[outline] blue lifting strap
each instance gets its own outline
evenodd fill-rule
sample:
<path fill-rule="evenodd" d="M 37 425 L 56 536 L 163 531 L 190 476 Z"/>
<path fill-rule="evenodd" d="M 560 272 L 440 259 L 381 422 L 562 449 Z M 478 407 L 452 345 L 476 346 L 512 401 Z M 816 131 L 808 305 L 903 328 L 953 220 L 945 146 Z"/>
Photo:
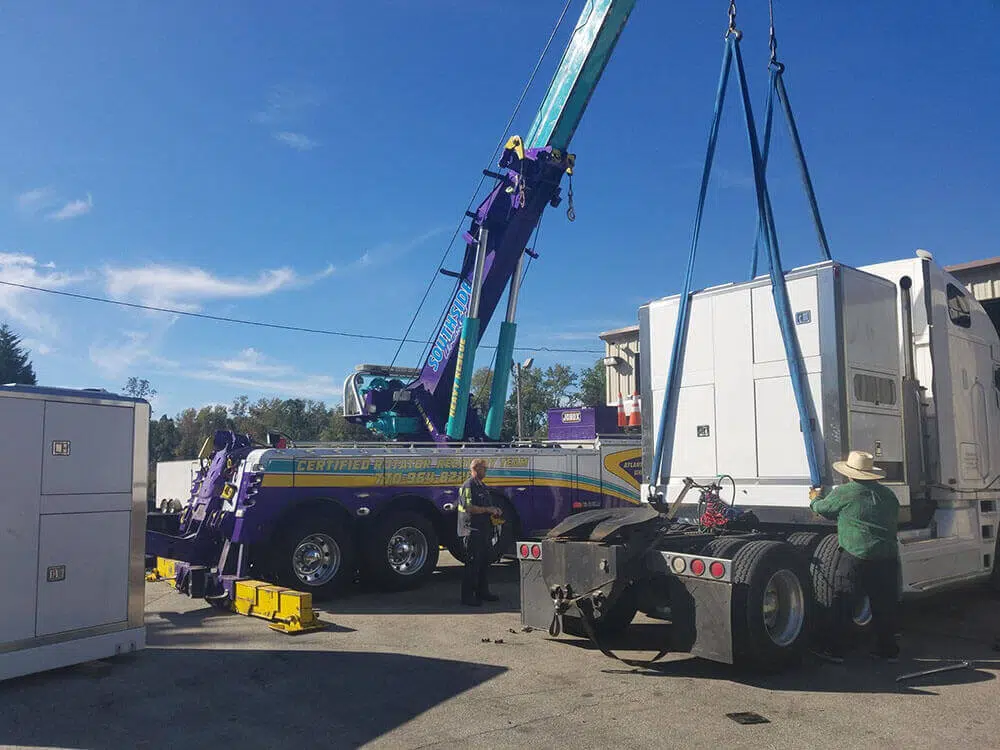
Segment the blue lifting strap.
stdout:
<path fill-rule="evenodd" d="M 784 65 L 773 60 L 770 67 L 770 81 L 766 103 L 764 136 L 761 148 L 762 163 L 766 173 L 768 163 L 772 131 L 774 101 L 776 97 L 781 103 L 803 185 L 809 204 L 822 255 L 826 261 L 832 258 L 825 230 L 820 214 L 817 200 L 799 134 L 783 79 Z M 754 278 L 757 273 L 757 265 L 763 233 L 763 217 L 758 216 L 750 277 Z"/>
<path fill-rule="evenodd" d="M 758 214 L 762 217 L 761 235 L 767 252 L 774 299 L 804 440 L 812 486 L 817 487 L 822 483 L 812 416 L 811 399 L 803 368 L 778 248 L 772 211 L 764 173 L 764 161 L 760 151 L 739 43 L 740 33 L 729 33 L 727 37 L 706 157 L 685 278 L 680 298 L 678 313 L 659 425 L 655 441 L 649 483 L 654 486 L 660 483 L 661 477 L 669 477 L 674 430 L 667 431 L 668 424 L 674 425 L 683 358 L 690 314 L 692 277 L 705 201 L 715 153 L 727 83 L 734 58 L 736 62 L 753 165 Z"/>
<path fill-rule="evenodd" d="M 759 147 L 742 57 L 737 44 L 734 51 L 744 108 L 748 137 L 753 164 L 758 212 L 765 217 L 765 246 L 768 252 L 772 293 L 783 341 L 784 348 L 804 442 L 812 487 L 819 487 L 823 484 L 814 424 L 812 402 L 798 340 L 794 329 L 795 324 L 788 296 L 776 233 L 772 208 L 766 183 L 764 166 Z"/>
<path fill-rule="evenodd" d="M 687 333 L 693 272 L 705 202 L 713 164 L 726 91 L 734 49 L 738 44 L 738 35 L 727 36 L 707 149 L 687 266 L 679 306 L 666 384 L 654 449 L 654 454 L 649 481 L 651 485 L 656 485 L 660 476 L 665 452 L 668 459 L 664 472 L 669 477 L 669 458 L 672 453 L 673 429 L 668 434 L 667 423 L 673 423 L 680 377 L 680 372 Z"/>

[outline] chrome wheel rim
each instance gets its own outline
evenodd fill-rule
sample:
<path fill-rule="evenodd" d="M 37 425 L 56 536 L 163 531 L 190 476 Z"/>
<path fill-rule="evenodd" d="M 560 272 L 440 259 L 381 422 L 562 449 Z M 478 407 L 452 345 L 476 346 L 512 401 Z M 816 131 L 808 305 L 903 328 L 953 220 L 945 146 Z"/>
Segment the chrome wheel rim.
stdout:
<path fill-rule="evenodd" d="M 762 615 L 766 631 L 771 641 L 779 647 L 786 647 L 794 643 L 801 633 L 805 618 L 805 598 L 803 588 L 798 577 L 791 570 L 783 569 L 772 574 L 765 587 L 762 605 Z"/>
<path fill-rule="evenodd" d="M 292 567 L 297 578 L 303 583 L 310 586 L 321 586 L 333 579 L 341 566 L 341 553 L 338 543 L 329 535 L 322 533 L 316 533 L 308 536 L 301 540 L 293 552 Z"/>
<path fill-rule="evenodd" d="M 856 601 L 852 616 L 852 620 L 855 626 L 860 627 L 865 627 L 869 625 L 872 620 L 872 611 L 870 597 L 866 594 L 862 594 Z"/>
<path fill-rule="evenodd" d="M 418 573 L 424 566 L 427 560 L 429 549 L 427 540 L 423 532 L 414 527 L 404 527 L 395 531 L 388 541 L 387 548 L 387 557 L 388 563 L 392 570 L 401 576 L 409 576 Z"/>

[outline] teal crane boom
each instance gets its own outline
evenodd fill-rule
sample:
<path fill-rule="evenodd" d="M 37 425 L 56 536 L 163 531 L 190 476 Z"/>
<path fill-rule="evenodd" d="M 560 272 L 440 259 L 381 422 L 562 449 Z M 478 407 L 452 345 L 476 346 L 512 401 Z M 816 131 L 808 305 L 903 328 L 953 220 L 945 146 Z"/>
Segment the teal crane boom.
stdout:
<path fill-rule="evenodd" d="M 458 280 L 427 356 L 416 378 L 405 384 L 385 370 L 359 368 L 345 383 L 345 416 L 392 439 L 499 440 L 516 332 L 516 307 L 523 257 L 546 206 L 557 206 L 561 200 L 559 185 L 563 174 L 572 174 L 574 156 L 566 151 L 637 0 L 587 0 L 526 139 L 515 136 L 508 141 L 499 162 L 502 172 L 485 172 L 496 181 L 492 191 L 474 212 L 467 212 L 472 222 L 463 236 L 466 246 L 462 270 L 447 273 Z M 490 409 L 485 424 L 468 402 L 477 347 L 505 290 L 509 289 L 507 314 L 501 325 L 490 399 Z"/>

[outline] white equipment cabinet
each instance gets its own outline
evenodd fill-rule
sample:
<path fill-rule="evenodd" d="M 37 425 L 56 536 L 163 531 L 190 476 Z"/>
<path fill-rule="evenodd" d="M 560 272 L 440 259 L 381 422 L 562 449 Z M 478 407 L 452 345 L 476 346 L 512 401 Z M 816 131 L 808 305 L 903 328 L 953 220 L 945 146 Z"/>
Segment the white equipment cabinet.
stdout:
<path fill-rule="evenodd" d="M 144 545 L 148 462 L 149 405 L 145 401 L 92 390 L 70 390 L 22 386 L 1 386 L 0 391 L 0 572 L 0 680 L 62 667 L 144 648 Z"/>

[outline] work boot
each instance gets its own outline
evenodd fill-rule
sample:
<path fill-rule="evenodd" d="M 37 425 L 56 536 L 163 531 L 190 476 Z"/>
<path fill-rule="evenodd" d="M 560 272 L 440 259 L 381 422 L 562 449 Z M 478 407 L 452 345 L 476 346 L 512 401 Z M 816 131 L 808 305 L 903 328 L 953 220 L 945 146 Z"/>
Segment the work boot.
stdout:
<path fill-rule="evenodd" d="M 499 596 L 491 592 L 485 592 L 487 593 L 481 594 L 480 599 L 487 602 L 496 602 L 500 600 Z"/>

